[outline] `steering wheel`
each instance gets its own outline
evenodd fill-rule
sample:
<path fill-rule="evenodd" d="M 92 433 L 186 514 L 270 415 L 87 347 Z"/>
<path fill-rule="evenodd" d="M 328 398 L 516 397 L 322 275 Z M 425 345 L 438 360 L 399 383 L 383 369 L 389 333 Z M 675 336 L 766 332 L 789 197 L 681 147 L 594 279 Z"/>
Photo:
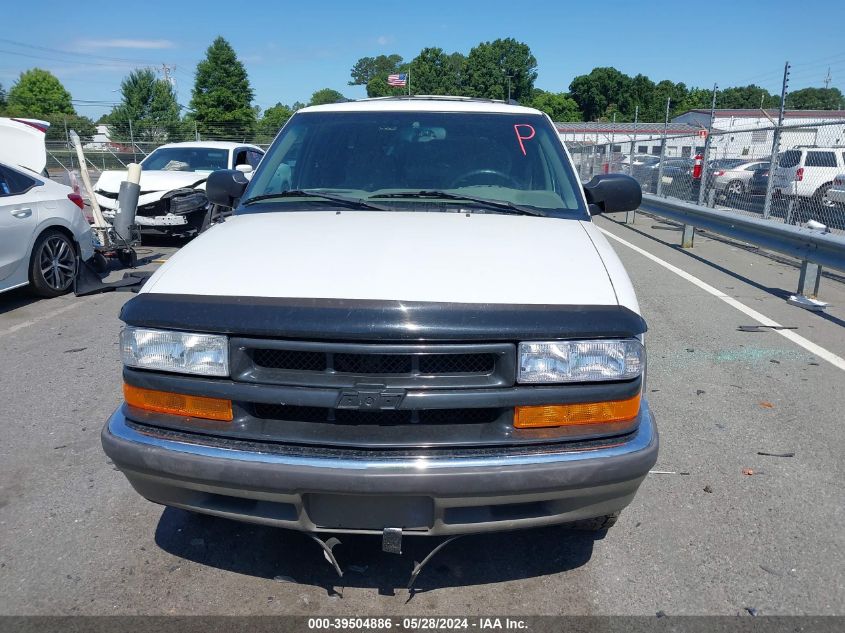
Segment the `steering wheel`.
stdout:
<path fill-rule="evenodd" d="M 494 180 L 517 189 L 520 188 L 519 183 L 510 175 L 501 171 L 493 169 L 475 169 L 459 176 L 452 181 L 450 188 L 459 188 L 462 184 L 467 185 L 480 177 L 486 177 L 481 184 L 494 184 L 489 181 Z"/>

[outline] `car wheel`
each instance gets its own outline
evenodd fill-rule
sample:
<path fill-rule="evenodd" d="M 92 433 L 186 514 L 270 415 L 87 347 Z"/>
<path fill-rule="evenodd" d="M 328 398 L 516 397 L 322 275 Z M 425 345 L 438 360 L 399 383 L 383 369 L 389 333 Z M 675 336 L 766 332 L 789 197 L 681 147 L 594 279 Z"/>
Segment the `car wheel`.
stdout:
<path fill-rule="evenodd" d="M 734 180 L 729 182 L 726 188 L 726 192 L 727 196 L 739 196 L 743 195 L 744 191 L 744 187 L 743 183 L 739 180 Z"/>
<path fill-rule="evenodd" d="M 131 248 L 123 249 L 118 251 L 118 258 L 121 264 L 125 267 L 131 268 L 135 268 L 137 264 L 137 254 L 135 250 Z"/>
<path fill-rule="evenodd" d="M 620 511 L 612 514 L 573 522 L 566 524 L 566 528 L 582 531 L 598 532 L 610 529 L 617 521 L 620 515 Z"/>
<path fill-rule="evenodd" d="M 831 186 L 829 182 L 828 184 L 824 185 L 817 190 L 813 196 L 816 206 L 830 208 L 837 206 L 835 202 L 828 197 L 827 193 Z"/>
<path fill-rule="evenodd" d="M 66 234 L 51 228 L 40 235 L 33 248 L 30 264 L 30 273 L 29 277 L 32 291 L 38 296 L 47 297 L 55 297 L 66 293 L 72 288 L 78 265 L 78 257 L 74 243 Z"/>

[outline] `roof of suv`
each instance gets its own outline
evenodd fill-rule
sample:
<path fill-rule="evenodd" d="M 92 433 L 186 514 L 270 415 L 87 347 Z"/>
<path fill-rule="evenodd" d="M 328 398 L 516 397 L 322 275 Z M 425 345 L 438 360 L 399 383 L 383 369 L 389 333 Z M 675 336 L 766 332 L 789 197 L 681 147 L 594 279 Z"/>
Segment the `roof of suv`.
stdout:
<path fill-rule="evenodd" d="M 409 98 L 393 97 L 368 99 L 307 107 L 297 111 L 298 113 L 317 112 L 376 112 L 380 111 L 421 112 L 464 112 L 543 115 L 541 111 L 531 108 L 507 103 L 499 101 L 476 99 L 465 97 L 437 96 L 414 96 Z"/>

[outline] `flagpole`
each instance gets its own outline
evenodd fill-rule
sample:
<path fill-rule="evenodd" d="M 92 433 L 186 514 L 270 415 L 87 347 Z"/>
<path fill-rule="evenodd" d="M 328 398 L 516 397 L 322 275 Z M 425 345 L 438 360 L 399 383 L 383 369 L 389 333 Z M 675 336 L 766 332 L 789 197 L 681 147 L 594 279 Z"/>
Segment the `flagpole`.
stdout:
<path fill-rule="evenodd" d="M 411 69 L 409 65 L 408 72 L 408 93 L 409 99 L 411 96 Z"/>

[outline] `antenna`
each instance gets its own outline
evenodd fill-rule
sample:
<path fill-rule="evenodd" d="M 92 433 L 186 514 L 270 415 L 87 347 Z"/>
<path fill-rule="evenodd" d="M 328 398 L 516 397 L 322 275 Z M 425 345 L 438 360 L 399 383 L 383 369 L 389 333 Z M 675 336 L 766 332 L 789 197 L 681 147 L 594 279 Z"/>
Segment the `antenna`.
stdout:
<path fill-rule="evenodd" d="M 830 69 L 830 67 L 828 67 L 826 76 L 825 77 L 824 81 L 825 89 L 829 89 L 830 84 L 832 79 Z"/>

